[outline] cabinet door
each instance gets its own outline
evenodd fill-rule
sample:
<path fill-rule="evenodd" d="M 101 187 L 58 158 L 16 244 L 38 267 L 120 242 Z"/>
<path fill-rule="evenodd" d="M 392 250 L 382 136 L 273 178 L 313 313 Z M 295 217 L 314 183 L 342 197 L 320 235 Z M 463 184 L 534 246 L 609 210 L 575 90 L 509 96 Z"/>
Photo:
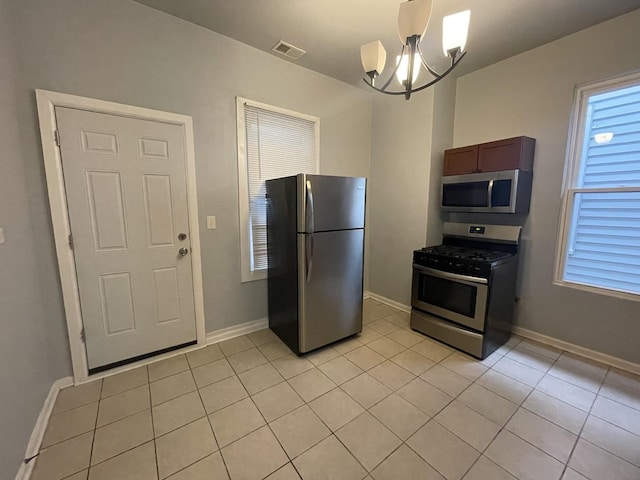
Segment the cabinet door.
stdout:
<path fill-rule="evenodd" d="M 477 172 L 478 152 L 478 145 L 474 145 L 446 150 L 444 156 L 444 160 L 443 175 L 447 176 L 452 175 L 457 175 L 473 173 Z"/>
<path fill-rule="evenodd" d="M 481 172 L 487 172 L 520 169 L 523 170 L 531 170 L 532 168 L 535 140 L 531 138 L 522 136 L 493 142 L 486 143 L 479 145 L 478 160 L 478 170 Z"/>

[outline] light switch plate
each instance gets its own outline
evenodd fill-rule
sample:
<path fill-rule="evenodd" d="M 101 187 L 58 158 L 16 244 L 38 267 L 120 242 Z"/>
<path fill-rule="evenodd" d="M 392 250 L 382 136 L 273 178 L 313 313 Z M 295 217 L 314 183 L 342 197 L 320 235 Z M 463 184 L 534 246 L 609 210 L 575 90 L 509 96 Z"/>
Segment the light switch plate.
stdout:
<path fill-rule="evenodd" d="M 207 229 L 211 230 L 215 230 L 216 228 L 216 217 L 214 216 L 207 216 Z"/>
<path fill-rule="evenodd" d="M 0 227 L 0 244 L 4 244 L 5 242 L 5 240 L 3 228 Z"/>

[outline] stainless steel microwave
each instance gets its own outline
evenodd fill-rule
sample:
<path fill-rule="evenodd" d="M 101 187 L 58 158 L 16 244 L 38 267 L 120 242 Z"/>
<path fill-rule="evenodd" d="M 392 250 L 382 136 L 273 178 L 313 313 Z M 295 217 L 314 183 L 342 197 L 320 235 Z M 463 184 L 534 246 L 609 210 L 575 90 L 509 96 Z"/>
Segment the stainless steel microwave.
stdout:
<path fill-rule="evenodd" d="M 523 170 L 504 171 L 448 176 L 442 176 L 441 203 L 442 211 L 449 212 L 517 213 L 529 213 L 532 184 L 532 172 Z"/>

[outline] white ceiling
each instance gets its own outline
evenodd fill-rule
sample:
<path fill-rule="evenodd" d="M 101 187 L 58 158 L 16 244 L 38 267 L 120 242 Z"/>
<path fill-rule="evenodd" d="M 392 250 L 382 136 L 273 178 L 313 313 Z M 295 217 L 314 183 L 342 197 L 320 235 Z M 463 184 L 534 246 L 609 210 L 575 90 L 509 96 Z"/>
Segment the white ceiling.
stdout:
<path fill-rule="evenodd" d="M 354 85 L 362 85 L 362 70 L 359 54 L 359 45 L 380 39 L 388 52 L 388 63 L 399 53 L 401 46 L 397 33 L 396 22 L 399 0 L 135 0 L 141 3 L 230 37 L 268 52 L 279 39 L 306 50 L 306 54 L 295 63 Z M 466 9 L 471 9 L 471 22 L 467 47 L 468 54 L 458 68 L 458 74 L 472 71 L 625 13 L 640 7 L 640 0 L 434 0 L 431 24 L 422 43 L 424 52 L 434 66 L 444 66 L 448 63 L 441 50 L 441 17 Z"/>

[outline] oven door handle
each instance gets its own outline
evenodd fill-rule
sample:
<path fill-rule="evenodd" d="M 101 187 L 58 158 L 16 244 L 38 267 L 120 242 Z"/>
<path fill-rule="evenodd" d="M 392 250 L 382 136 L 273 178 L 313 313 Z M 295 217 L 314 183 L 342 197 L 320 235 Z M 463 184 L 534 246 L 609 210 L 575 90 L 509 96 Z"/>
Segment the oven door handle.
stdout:
<path fill-rule="evenodd" d="M 470 276 L 452 273 L 429 268 L 424 267 L 413 263 L 413 268 L 421 272 L 437 277 L 453 280 L 463 281 L 480 284 L 488 284 L 488 280 L 484 278 Z"/>

